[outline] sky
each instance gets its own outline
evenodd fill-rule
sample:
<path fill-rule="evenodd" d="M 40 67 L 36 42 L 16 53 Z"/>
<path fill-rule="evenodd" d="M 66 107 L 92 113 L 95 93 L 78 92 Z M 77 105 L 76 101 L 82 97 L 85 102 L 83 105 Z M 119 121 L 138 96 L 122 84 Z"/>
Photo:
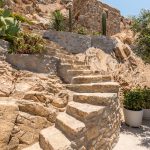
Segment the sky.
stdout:
<path fill-rule="evenodd" d="M 144 8 L 145 9 L 150 9 L 150 0 L 101 0 L 101 1 L 114 7 L 120 10 L 122 15 L 127 17 L 128 16 L 134 16 L 139 14 L 140 10 Z"/>

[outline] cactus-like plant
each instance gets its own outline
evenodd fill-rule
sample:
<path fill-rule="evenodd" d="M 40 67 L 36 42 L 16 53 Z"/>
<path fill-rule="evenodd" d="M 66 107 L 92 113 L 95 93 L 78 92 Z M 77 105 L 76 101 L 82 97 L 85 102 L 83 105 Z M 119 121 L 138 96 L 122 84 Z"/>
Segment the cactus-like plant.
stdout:
<path fill-rule="evenodd" d="M 72 11 L 70 7 L 69 10 L 69 31 L 72 32 Z"/>
<path fill-rule="evenodd" d="M 53 26 L 56 31 L 63 31 L 64 29 L 64 17 L 62 13 L 61 14 L 60 10 L 56 10 L 53 14 L 54 19 L 53 20 Z"/>
<path fill-rule="evenodd" d="M 6 39 L 11 37 L 16 36 L 20 29 L 19 22 L 20 21 L 18 21 L 12 17 L 10 17 L 10 12 L 9 10 L 5 10 L 1 15 L 0 13 L 0 36 L 6 38 Z"/>
<path fill-rule="evenodd" d="M 106 24 L 106 17 L 107 19 L 106 14 L 107 13 L 103 13 L 102 16 L 102 35 L 105 35 L 105 37 L 107 33 L 106 32 L 107 29 Z"/>

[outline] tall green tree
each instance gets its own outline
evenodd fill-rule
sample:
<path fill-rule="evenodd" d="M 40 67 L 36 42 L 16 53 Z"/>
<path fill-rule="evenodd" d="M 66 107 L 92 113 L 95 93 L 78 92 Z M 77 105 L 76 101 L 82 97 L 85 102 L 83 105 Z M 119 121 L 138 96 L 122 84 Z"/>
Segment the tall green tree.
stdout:
<path fill-rule="evenodd" d="M 135 51 L 138 55 L 142 57 L 145 62 L 150 63 L 150 10 L 148 10 L 142 9 L 138 17 L 133 17 L 132 20 L 132 24 L 131 28 L 136 34 L 137 32 L 138 37 L 136 41 L 137 46 L 135 50 Z"/>

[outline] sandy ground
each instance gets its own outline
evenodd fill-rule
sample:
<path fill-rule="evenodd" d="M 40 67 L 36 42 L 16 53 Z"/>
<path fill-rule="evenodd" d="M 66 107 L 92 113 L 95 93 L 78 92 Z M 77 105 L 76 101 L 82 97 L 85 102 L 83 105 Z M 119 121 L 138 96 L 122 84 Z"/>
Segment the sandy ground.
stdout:
<path fill-rule="evenodd" d="M 150 121 L 144 121 L 141 127 L 139 128 L 133 128 L 126 126 L 128 125 L 123 124 L 121 130 L 120 138 L 118 143 L 114 149 L 112 150 L 150 150 Z"/>

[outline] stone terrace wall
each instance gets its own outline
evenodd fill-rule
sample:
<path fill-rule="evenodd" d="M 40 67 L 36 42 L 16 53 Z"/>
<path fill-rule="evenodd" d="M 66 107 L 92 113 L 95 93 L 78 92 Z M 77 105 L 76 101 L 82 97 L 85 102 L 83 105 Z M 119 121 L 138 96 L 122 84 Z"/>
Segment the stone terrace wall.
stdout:
<path fill-rule="evenodd" d="M 101 32 L 102 30 L 102 13 L 105 12 L 106 12 L 107 16 L 107 35 L 113 35 L 119 32 L 120 32 L 120 20 L 121 18 L 120 11 L 116 9 L 111 7 L 108 5 L 101 2 L 97 0 L 74 0 L 73 3 L 73 9 L 74 17 L 77 22 L 83 26 L 88 28 L 90 30 L 97 31 Z"/>
<path fill-rule="evenodd" d="M 90 36 L 86 36 L 74 33 L 66 32 L 50 31 L 46 31 L 43 36 L 45 38 L 57 43 L 61 46 L 63 47 L 72 53 L 78 53 L 83 52 L 90 47 L 91 47 L 91 38 Z"/>
<path fill-rule="evenodd" d="M 7 54 L 6 59 L 6 61 L 16 68 L 18 69 L 31 71 L 34 72 L 39 73 L 43 73 L 56 74 L 57 72 L 57 68 L 59 61 L 57 58 L 44 55 L 36 55 L 20 54 Z"/>
<path fill-rule="evenodd" d="M 65 48 L 65 50 L 74 54 L 82 53 L 86 51 L 88 48 L 92 47 L 99 48 L 103 50 L 108 53 L 113 51 L 114 47 L 115 49 L 116 41 L 108 37 L 104 36 L 92 36 L 82 35 L 74 33 L 68 32 L 48 31 L 46 31 L 43 36 L 45 38 L 57 43 L 61 46 Z"/>

